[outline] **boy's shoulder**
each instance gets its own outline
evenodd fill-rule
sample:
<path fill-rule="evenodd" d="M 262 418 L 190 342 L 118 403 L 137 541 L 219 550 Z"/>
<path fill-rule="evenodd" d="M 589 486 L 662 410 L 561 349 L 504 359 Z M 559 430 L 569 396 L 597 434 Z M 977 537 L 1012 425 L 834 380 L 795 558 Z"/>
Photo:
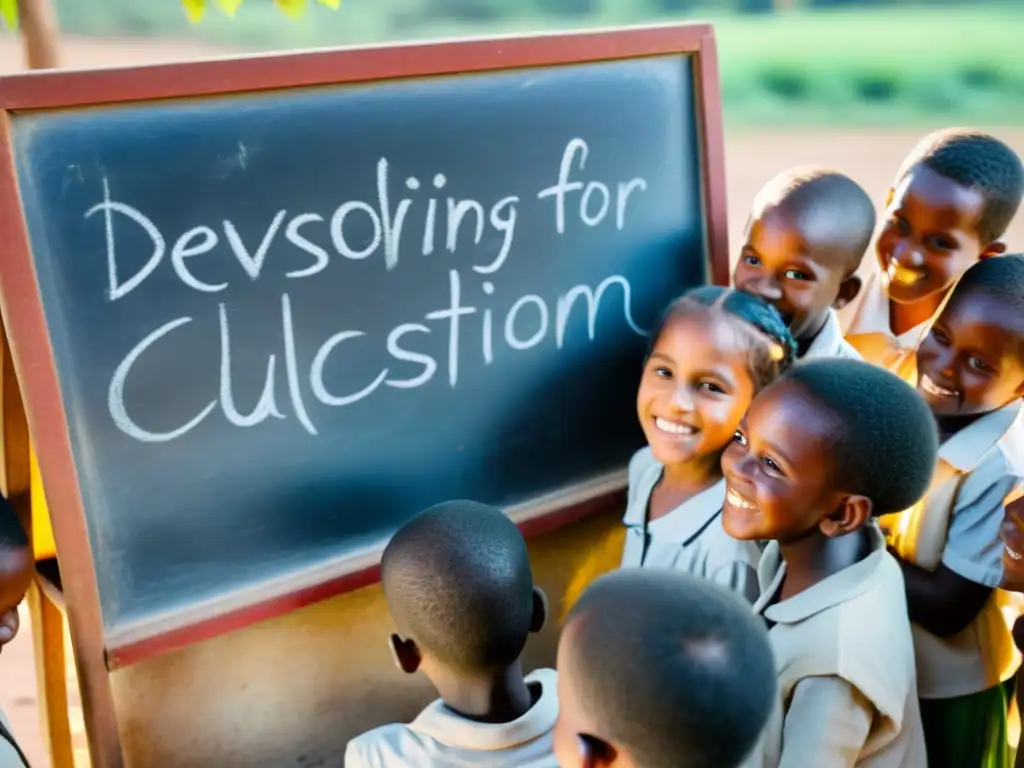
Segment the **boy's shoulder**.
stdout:
<path fill-rule="evenodd" d="M 392 766 L 405 766 L 418 755 L 422 755 L 424 751 L 421 737 L 404 724 L 394 723 L 377 727 L 360 735 L 349 742 L 346 748 L 344 762 L 345 768 L 388 768 Z"/>

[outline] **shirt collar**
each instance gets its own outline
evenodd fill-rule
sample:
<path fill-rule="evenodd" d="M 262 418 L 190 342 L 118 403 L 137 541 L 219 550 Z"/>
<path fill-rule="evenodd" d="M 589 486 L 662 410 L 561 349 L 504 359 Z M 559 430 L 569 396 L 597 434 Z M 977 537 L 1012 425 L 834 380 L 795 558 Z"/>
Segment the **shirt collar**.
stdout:
<path fill-rule="evenodd" d="M 475 722 L 462 717 L 447 707 L 440 698 L 428 705 L 408 727 L 413 730 L 422 733 L 435 740 L 456 748 L 479 751 L 495 751 L 513 748 L 532 741 L 552 731 L 558 716 L 557 683 L 557 674 L 554 670 L 543 669 L 526 676 L 527 683 L 539 683 L 541 690 L 539 698 L 527 712 L 519 718 L 508 723 L 492 724 Z"/>
<path fill-rule="evenodd" d="M 753 610 L 775 624 L 791 624 L 800 622 L 818 613 L 855 598 L 872 587 L 873 575 L 883 566 L 888 555 L 884 537 L 873 519 L 867 525 L 871 546 L 871 553 L 861 561 L 830 576 L 824 580 L 788 599 L 770 604 L 785 575 L 786 567 L 781 558 L 777 542 L 770 542 L 764 553 L 759 569 L 759 579 L 763 591 Z"/>
<path fill-rule="evenodd" d="M 882 275 L 879 267 L 875 266 L 864 281 L 863 295 L 853 320 L 847 330 L 846 336 L 873 334 L 880 334 L 888 338 L 893 346 L 904 352 L 914 351 L 929 331 L 934 318 L 918 325 L 897 336 L 892 333 L 890 322 L 890 301 L 884 290 Z"/>
<path fill-rule="evenodd" d="M 658 528 L 658 536 L 661 540 L 686 544 L 700 534 L 721 512 L 725 496 L 725 478 L 697 494 L 664 516 L 654 521 Z M 629 528 L 641 528 L 647 525 L 647 512 L 651 490 L 660 476 L 659 472 L 644 495 L 637 497 L 638 502 L 642 499 L 643 503 L 637 503 L 628 508 L 622 522 Z"/>
<path fill-rule="evenodd" d="M 939 448 L 938 457 L 961 472 L 969 472 L 974 470 L 993 447 L 1013 429 L 1017 428 L 1021 423 L 1022 400 L 1018 399 L 1000 409 L 991 412 L 981 417 L 945 441 Z"/>
<path fill-rule="evenodd" d="M 835 312 L 830 309 L 825 323 L 804 354 L 804 359 L 831 358 L 840 356 L 840 350 L 844 342 L 839 322 Z"/>

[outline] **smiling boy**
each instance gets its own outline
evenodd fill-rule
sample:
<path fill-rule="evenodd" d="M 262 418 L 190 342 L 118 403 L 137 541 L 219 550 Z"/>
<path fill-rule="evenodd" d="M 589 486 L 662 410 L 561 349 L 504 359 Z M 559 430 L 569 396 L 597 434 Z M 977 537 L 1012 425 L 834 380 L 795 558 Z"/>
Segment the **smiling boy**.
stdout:
<path fill-rule="evenodd" d="M 1002 590 L 1004 548 L 999 536 L 1005 502 L 1018 494 L 1024 467 L 1024 421 L 1021 417 L 1024 369 L 1024 255 L 1010 255 L 981 261 L 965 272 L 917 353 L 918 387 L 936 418 L 942 442 L 931 487 L 921 503 L 889 520 L 891 550 L 898 555 L 904 575 L 914 635 L 922 713 L 933 767 L 1007 766 L 1005 683 L 1020 664 L 1003 614 L 1009 598 Z"/>
<path fill-rule="evenodd" d="M 1024 168 L 1018 155 L 1005 144 L 987 133 L 963 129 L 948 129 L 926 136 L 905 160 L 886 199 L 885 223 L 876 241 L 876 264 L 865 284 L 860 302 L 840 313 L 847 340 L 867 361 L 879 364 L 910 380 L 914 372 L 914 353 L 956 280 L 975 262 L 1005 252 L 1005 245 L 999 242 L 1020 205 L 1024 189 Z"/>
<path fill-rule="evenodd" d="M 758 569 L 761 596 L 753 609 L 767 621 L 779 679 L 781 717 L 772 718 L 756 765 L 791 768 L 838 766 L 884 768 L 923 768 L 926 764 L 914 669 L 914 651 L 900 571 L 872 518 L 912 505 L 928 487 L 937 448 L 936 430 L 929 411 L 911 387 L 884 369 L 856 360 L 826 359 L 799 363 L 756 397 L 722 462 L 727 485 L 723 522 L 728 533 L 743 540 L 770 540 Z"/>
<path fill-rule="evenodd" d="M 851 179 L 836 172 L 815 168 L 797 168 L 785 172 L 774 178 L 757 194 L 745 230 L 745 242 L 733 274 L 733 283 L 737 289 L 757 296 L 776 307 L 782 315 L 798 345 L 798 355 L 802 358 L 836 357 L 859 358 L 858 354 L 843 338 L 836 312 L 854 300 L 860 290 L 861 280 L 855 274 L 872 237 L 876 219 L 874 207 L 867 193 Z"/>

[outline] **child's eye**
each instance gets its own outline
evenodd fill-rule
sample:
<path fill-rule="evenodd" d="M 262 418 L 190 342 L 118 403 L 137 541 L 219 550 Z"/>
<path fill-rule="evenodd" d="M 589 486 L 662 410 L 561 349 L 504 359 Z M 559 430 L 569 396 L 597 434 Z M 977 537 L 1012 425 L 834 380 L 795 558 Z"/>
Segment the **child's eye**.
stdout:
<path fill-rule="evenodd" d="M 748 255 L 744 255 L 743 260 L 747 265 L 756 267 L 760 265 L 760 261 L 758 257 L 750 254 L 746 254 Z"/>
<path fill-rule="evenodd" d="M 746 437 L 738 429 L 734 434 L 732 440 L 737 444 L 745 446 L 747 443 Z"/>
<path fill-rule="evenodd" d="M 772 458 L 768 456 L 764 456 L 762 460 L 765 465 L 773 472 L 782 475 L 783 473 L 781 468 Z"/>
<path fill-rule="evenodd" d="M 795 269 L 785 270 L 784 276 L 789 279 L 794 280 L 799 280 L 801 281 L 810 280 L 810 276 L 806 273 Z"/>
<path fill-rule="evenodd" d="M 948 346 L 950 342 L 948 336 L 942 331 L 938 329 L 933 328 L 931 332 L 932 339 L 938 343 L 943 346 Z"/>
<path fill-rule="evenodd" d="M 891 225 L 895 227 L 898 233 L 902 236 L 906 236 L 910 234 L 910 227 L 908 222 L 900 216 L 896 215 L 890 221 Z"/>
<path fill-rule="evenodd" d="M 715 382 L 711 381 L 701 381 L 697 387 L 701 390 L 719 394 L 726 394 L 726 390 L 721 386 Z"/>
<path fill-rule="evenodd" d="M 949 238 L 945 236 L 932 236 L 927 239 L 927 244 L 931 249 L 947 251 L 956 249 L 957 244 Z"/>
<path fill-rule="evenodd" d="M 672 374 L 670 370 L 662 366 L 660 366 L 653 369 L 653 373 L 660 378 L 671 378 Z"/>
<path fill-rule="evenodd" d="M 984 361 L 976 357 L 970 357 L 968 360 L 968 365 L 976 370 L 987 374 L 991 374 L 995 373 L 994 369 Z"/>

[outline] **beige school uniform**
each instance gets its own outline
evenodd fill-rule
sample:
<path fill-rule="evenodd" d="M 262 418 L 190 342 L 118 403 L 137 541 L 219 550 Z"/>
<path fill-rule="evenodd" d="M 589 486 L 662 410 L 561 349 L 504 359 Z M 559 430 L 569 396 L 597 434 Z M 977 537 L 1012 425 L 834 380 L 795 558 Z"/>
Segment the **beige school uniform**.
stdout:
<path fill-rule="evenodd" d="M 752 603 L 758 597 L 757 565 L 761 552 L 755 543 L 736 540 L 726 533 L 722 525 L 722 509 L 725 496 L 724 480 L 698 494 L 667 514 L 648 524 L 647 517 L 651 494 L 662 476 L 664 466 L 653 457 L 651 449 L 647 447 L 637 452 L 630 461 L 628 503 L 623 522 L 627 529 L 621 566 L 668 569 L 682 571 L 716 582 L 744 596 Z"/>
<path fill-rule="evenodd" d="M 901 513 L 884 517 L 881 522 L 889 531 L 890 544 L 907 561 L 932 572 L 940 563 L 964 578 L 981 585 L 998 588 L 1002 580 L 1002 545 L 999 533 L 1004 502 L 1018 496 L 1024 461 L 1022 455 L 1024 431 L 1020 400 L 975 421 L 940 446 L 937 467 L 928 492 L 920 503 Z M 938 638 L 915 624 L 913 628 L 917 662 L 919 695 L 924 699 L 945 699 L 984 691 L 1011 677 L 1021 662 L 1009 631 L 1017 612 L 1015 596 L 996 588 L 984 607 L 967 628 L 952 637 Z"/>
<path fill-rule="evenodd" d="M 844 339 L 838 316 L 835 310 L 830 309 L 826 322 L 803 356 L 803 360 L 831 358 L 853 359 L 858 360 L 862 359 L 860 354 Z"/>
<path fill-rule="evenodd" d="M 540 697 L 523 716 L 512 722 L 501 724 L 487 724 L 470 721 L 456 714 L 439 699 L 430 704 L 412 723 L 386 725 L 362 734 L 348 744 L 344 761 L 345 768 L 557 768 L 558 764 L 553 754 L 552 731 L 558 716 L 557 675 L 554 670 L 539 670 L 526 677 L 527 683 L 538 683 L 541 687 Z"/>
<path fill-rule="evenodd" d="M 757 750 L 746 765 L 767 768 L 926 768 L 925 745 L 915 682 L 914 653 L 900 565 L 885 549 L 884 537 L 873 522 L 867 525 L 873 542 L 870 556 L 791 598 L 772 604 L 772 599 L 783 583 L 786 568 L 776 541 L 768 544 L 759 571 L 762 595 L 754 609 L 772 623 L 769 636 L 776 659 L 780 701 Z"/>
<path fill-rule="evenodd" d="M 916 351 L 930 329 L 932 320 L 921 324 L 897 336 L 892 332 L 890 322 L 890 304 L 882 283 L 882 276 L 878 268 L 874 267 L 864 277 L 860 300 L 839 310 L 839 320 L 847 342 L 867 361 L 886 368 L 906 380 L 911 381 L 916 375 Z"/>

